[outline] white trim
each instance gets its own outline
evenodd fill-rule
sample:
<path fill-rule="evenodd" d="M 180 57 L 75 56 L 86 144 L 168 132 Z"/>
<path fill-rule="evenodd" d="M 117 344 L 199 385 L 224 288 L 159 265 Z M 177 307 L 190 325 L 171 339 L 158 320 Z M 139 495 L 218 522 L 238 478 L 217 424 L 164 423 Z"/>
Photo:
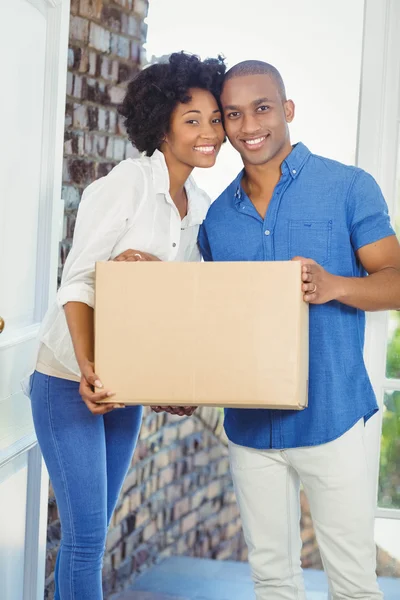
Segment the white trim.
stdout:
<path fill-rule="evenodd" d="M 357 164 L 373 175 L 380 184 L 392 215 L 395 207 L 396 195 L 395 187 L 399 136 L 397 124 L 400 92 L 400 37 L 397 33 L 400 29 L 400 0 L 366 0 L 360 104 L 357 158 Z M 388 333 L 388 313 L 380 312 L 367 315 L 367 323 L 365 347 L 365 360 L 374 389 L 381 407 L 383 400 L 383 392 L 388 381 L 385 376 Z M 374 497 L 377 499 L 379 475 L 379 455 L 382 424 L 382 410 L 379 416 L 371 420 L 367 427 L 367 444 L 372 472 Z"/>
<path fill-rule="evenodd" d="M 36 278 L 42 284 L 37 287 L 34 320 L 40 323 L 49 304 L 54 300 L 56 292 L 60 225 L 62 205 L 60 201 L 62 180 L 62 164 L 64 133 L 69 21 L 70 13 L 70 0 L 46 0 L 48 7 L 47 14 L 46 63 L 45 67 L 43 135 L 39 209 L 39 228 Z M 24 593 L 23 600 L 42 600 L 44 595 L 48 499 L 48 477 L 34 433 L 6 450 L 10 457 L 5 456 L 4 460 L 10 459 L 17 453 L 29 449 L 29 458 L 24 576 Z"/>
<path fill-rule="evenodd" d="M 0 468 L 1 468 L 19 456 L 31 450 L 37 443 L 36 437 L 34 433 L 29 434 L 19 439 L 13 444 L 9 446 L 4 450 L 0 452 Z"/>
<path fill-rule="evenodd" d="M 5 349 L 19 344 L 24 343 L 36 337 L 40 327 L 40 323 L 35 323 L 28 326 L 17 329 L 10 329 L 10 335 L 7 335 L 7 330 L 5 329 L 0 338 L 0 351 Z"/>
<path fill-rule="evenodd" d="M 400 379 L 385 379 L 384 382 L 383 387 L 385 391 L 400 391 Z"/>
<path fill-rule="evenodd" d="M 398 520 L 399 518 L 400 509 L 390 509 L 378 508 L 375 514 L 377 518 L 391 519 L 395 519 Z"/>
<path fill-rule="evenodd" d="M 27 2 L 31 4 L 44 15 L 46 15 L 48 9 L 52 9 L 62 4 L 63 0 L 26 0 Z"/>
<path fill-rule="evenodd" d="M 38 238 L 37 259 L 37 280 L 43 282 L 37 292 L 35 307 L 35 320 L 41 321 L 49 305 L 54 299 L 56 293 L 60 222 L 62 205 L 60 204 L 62 180 L 62 163 L 64 134 L 68 36 L 70 0 L 61 0 L 56 3 L 52 2 L 54 9 L 48 12 L 48 34 L 46 42 L 46 80 L 45 78 L 42 159 L 41 186 L 39 209 L 39 225 L 42 235 Z M 53 103 L 56 96 L 58 103 Z"/>
<path fill-rule="evenodd" d="M 45 576 L 46 539 L 48 500 L 48 475 L 37 443 L 29 452 L 28 465 L 27 500 L 25 543 L 24 578 L 24 600 L 37 600 L 43 597 L 43 588 Z"/>

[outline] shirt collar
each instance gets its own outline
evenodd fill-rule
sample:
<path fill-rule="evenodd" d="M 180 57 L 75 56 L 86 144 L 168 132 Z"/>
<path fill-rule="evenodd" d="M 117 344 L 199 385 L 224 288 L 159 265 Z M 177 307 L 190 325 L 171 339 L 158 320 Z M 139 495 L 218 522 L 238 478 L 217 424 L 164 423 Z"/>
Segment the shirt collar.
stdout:
<path fill-rule="evenodd" d="M 282 174 L 286 170 L 289 172 L 293 179 L 296 179 L 308 158 L 311 153 L 307 147 L 303 143 L 299 142 L 293 146 L 293 148 L 291 152 L 283 162 L 282 165 Z"/>
<path fill-rule="evenodd" d="M 162 152 L 156 149 L 150 159 L 154 188 L 156 193 L 159 194 L 159 193 L 166 194 L 169 192 L 169 185 L 170 185 L 168 169 L 166 163 L 165 158 Z"/>
<path fill-rule="evenodd" d="M 293 179 L 296 179 L 301 171 L 310 154 L 310 151 L 303 143 L 299 142 L 293 146 L 292 151 L 282 163 L 282 173 L 289 173 Z M 237 204 L 241 202 L 243 196 L 243 192 L 241 182 L 245 172 L 243 168 L 234 181 L 234 191 L 235 203 Z"/>
<path fill-rule="evenodd" d="M 184 184 L 188 199 L 188 217 L 187 221 L 189 226 L 200 224 L 203 222 L 205 216 L 204 211 L 204 199 L 199 198 L 203 193 L 195 182 L 191 174 Z M 156 194 L 165 194 L 169 200 L 169 189 L 170 185 L 169 174 L 164 154 L 157 149 L 150 158 L 150 160 L 154 187 Z"/>

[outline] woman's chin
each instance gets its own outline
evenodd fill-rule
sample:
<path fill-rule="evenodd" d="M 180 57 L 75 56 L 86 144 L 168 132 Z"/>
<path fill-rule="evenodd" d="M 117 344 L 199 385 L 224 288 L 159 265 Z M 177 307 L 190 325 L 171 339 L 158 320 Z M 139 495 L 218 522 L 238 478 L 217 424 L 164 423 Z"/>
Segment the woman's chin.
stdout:
<path fill-rule="evenodd" d="M 214 152 L 212 153 L 213 154 L 200 156 L 195 158 L 193 166 L 196 168 L 209 168 L 215 165 L 218 152 Z"/>

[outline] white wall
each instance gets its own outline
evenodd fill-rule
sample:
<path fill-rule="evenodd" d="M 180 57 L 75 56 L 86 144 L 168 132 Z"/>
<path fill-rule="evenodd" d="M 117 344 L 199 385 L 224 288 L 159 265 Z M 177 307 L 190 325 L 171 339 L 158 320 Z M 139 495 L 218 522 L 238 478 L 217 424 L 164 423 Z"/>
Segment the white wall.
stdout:
<path fill-rule="evenodd" d="M 281 2 L 274 0 L 172 0 L 151 0 L 148 19 L 149 30 L 147 48 L 148 58 L 164 55 L 174 51 L 184 50 L 199 54 L 203 58 L 221 53 L 225 55 L 229 66 L 246 59 L 260 59 L 274 64 L 281 72 L 286 84 L 288 96 L 295 101 L 297 109 L 296 119 L 291 128 L 293 142 L 302 140 L 313 152 L 348 163 L 354 163 L 356 143 L 364 10 L 364 0 L 288 0 Z M 229 183 L 241 168 L 240 158 L 227 144 L 222 152 L 214 169 L 195 173 L 197 181 L 214 197 Z"/>

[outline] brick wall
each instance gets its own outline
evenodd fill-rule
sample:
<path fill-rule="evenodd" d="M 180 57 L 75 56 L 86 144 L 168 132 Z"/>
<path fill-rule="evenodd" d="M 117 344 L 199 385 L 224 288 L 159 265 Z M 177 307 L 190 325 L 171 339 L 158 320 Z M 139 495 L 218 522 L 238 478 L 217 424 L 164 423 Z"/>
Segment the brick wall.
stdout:
<path fill-rule="evenodd" d="M 143 45 L 146 38 L 147 27 L 144 21 L 148 8 L 148 0 L 71 0 L 70 38 L 68 56 L 67 92 L 62 196 L 65 202 L 64 238 L 61 245 L 60 258 L 60 272 L 71 245 L 77 209 L 83 189 L 94 180 L 108 173 L 115 164 L 129 156 L 134 156 L 136 152 L 127 139 L 120 118 L 117 113 L 117 106 L 122 100 L 126 84 L 142 65 Z"/>

